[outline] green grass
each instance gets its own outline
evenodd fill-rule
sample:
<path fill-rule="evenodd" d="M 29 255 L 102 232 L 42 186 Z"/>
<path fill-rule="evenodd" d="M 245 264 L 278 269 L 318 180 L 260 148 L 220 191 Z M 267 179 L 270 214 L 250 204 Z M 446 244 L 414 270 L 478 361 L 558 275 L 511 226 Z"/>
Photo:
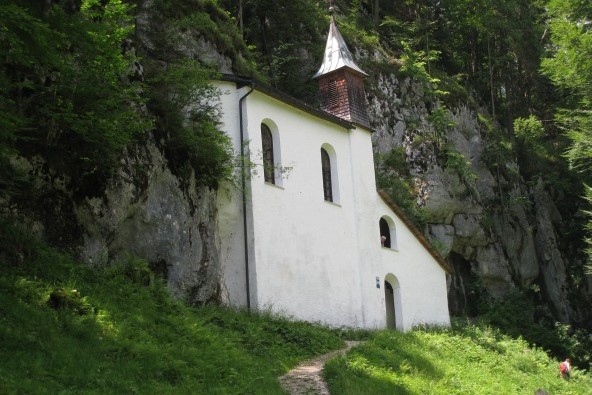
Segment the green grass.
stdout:
<path fill-rule="evenodd" d="M 394 331 L 337 330 L 263 313 L 256 314 L 210 306 L 193 308 L 171 298 L 162 282 L 153 275 L 144 261 L 131 257 L 107 269 L 90 268 L 28 236 L 27 232 L 0 221 L 0 394 L 132 394 L 281 394 L 276 378 L 301 361 L 343 346 L 342 338 L 369 340 L 343 357 L 330 361 L 324 372 L 333 394 L 533 394 L 536 389 L 543 388 L 551 394 L 592 394 L 592 382 L 589 374 L 576 370 L 570 383 L 558 378 L 558 363 L 540 349 L 530 347 L 523 339 L 515 340 L 487 327 L 460 325 L 444 330 L 416 330 L 405 334 Z"/>
<path fill-rule="evenodd" d="M 448 330 L 416 330 L 409 333 L 390 331 L 377 332 L 370 341 L 354 349 L 344 357 L 332 360 L 326 366 L 324 371 L 331 393 L 338 394 L 494 394 L 534 394 L 539 387 L 551 394 L 592 394 L 592 380 L 589 374 L 575 369 L 570 382 L 559 379 L 559 362 L 550 358 L 544 351 L 531 347 L 521 339 L 516 340 L 503 335 L 496 330 L 486 327 L 460 325 Z"/>
<path fill-rule="evenodd" d="M 0 236 L 0 393 L 55 394 L 93 393 L 192 394 L 281 394 L 276 378 L 302 360 L 342 347 L 341 332 L 265 313 L 255 314 L 214 307 L 192 308 L 172 299 L 161 282 L 155 279 L 142 261 L 132 258 L 109 270 L 92 269 L 59 252 L 28 239 L 18 232 L 11 236 L 0 226 L 4 234 Z M 49 302 L 53 293 L 53 307 Z"/>

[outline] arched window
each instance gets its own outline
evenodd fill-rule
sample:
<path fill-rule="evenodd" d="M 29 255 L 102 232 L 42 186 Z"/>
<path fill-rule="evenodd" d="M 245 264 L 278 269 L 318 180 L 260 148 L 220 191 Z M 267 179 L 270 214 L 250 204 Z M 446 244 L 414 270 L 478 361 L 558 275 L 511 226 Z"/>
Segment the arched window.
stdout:
<path fill-rule="evenodd" d="M 388 248 L 395 249 L 396 251 L 397 247 L 396 230 L 395 225 L 392 219 L 388 216 L 384 216 L 379 219 L 380 241 L 382 246 Z"/>
<path fill-rule="evenodd" d="M 325 149 L 321 148 L 322 177 L 323 183 L 324 198 L 326 201 L 333 202 L 332 184 L 331 173 L 331 161 L 329 155 Z"/>
<path fill-rule="evenodd" d="M 267 183 L 275 184 L 275 171 L 274 152 L 274 148 L 273 139 L 271 131 L 268 126 L 262 123 L 261 126 L 262 152 L 263 165 L 264 179 Z"/>

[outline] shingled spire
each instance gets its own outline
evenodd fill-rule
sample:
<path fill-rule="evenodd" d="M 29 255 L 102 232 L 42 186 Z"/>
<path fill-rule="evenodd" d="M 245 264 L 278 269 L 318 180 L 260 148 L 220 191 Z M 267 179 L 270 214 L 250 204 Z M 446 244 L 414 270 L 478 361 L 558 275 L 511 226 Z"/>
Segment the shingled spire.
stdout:
<path fill-rule="evenodd" d="M 336 26 L 333 15 L 331 15 L 329 32 L 323 62 L 319 70 L 313 77 L 317 79 L 320 86 L 321 106 L 323 110 L 346 120 L 365 126 L 369 126 L 368 114 L 365 100 L 364 83 L 364 77 L 368 75 L 354 62 L 353 58 Z"/>

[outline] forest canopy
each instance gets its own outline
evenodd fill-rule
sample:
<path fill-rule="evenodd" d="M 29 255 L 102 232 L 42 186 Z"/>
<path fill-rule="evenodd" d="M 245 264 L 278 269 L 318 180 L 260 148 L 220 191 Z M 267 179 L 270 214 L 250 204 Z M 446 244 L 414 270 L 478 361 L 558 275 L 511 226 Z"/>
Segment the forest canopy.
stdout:
<path fill-rule="evenodd" d="M 439 107 L 429 119 L 440 132 L 435 138 L 443 165 L 452 166 L 470 184 L 471 175 L 458 155 L 445 144 L 446 107 L 463 101 L 488 109 L 480 118 L 488 130 L 486 162 L 495 173 L 504 172 L 504 163 L 517 161 L 521 178 L 528 184 L 542 179 L 549 188 L 569 197 L 558 203 L 566 213 L 590 213 L 592 164 L 592 5 L 586 0 L 408 0 L 397 2 L 381 0 L 334 0 L 335 18 L 350 45 L 371 56 L 359 56 L 364 69 L 374 76 L 386 67 L 397 69 L 401 77 L 423 82 Z M 124 150 L 153 132 L 164 142 L 162 148 L 178 173 L 186 171 L 186 162 L 201 174 L 200 181 L 215 188 L 221 179 L 232 179 L 232 154 L 228 140 L 218 132 L 215 108 L 204 108 L 192 114 L 188 123 L 181 116 L 187 100 L 215 95 L 206 82 L 216 73 L 195 60 L 183 62 L 173 56 L 175 46 L 164 33 L 152 56 L 174 64 L 163 73 L 146 53 L 136 54 L 134 16 L 142 1 L 106 0 L 76 0 L 39 2 L 10 0 L 0 6 L 0 195 L 10 196 L 27 193 L 27 179 L 14 164 L 15 157 L 41 158 L 46 168 L 67 180 L 77 197 L 96 195 L 109 177 L 117 170 Z M 170 0 L 156 0 L 161 24 L 174 20 L 179 32 L 191 25 L 231 59 L 235 72 L 257 75 L 274 86 L 314 105 L 317 101 L 315 84 L 310 78 L 321 59 L 329 13 L 326 1 L 218 0 L 193 0 L 180 3 Z M 592 219 L 573 216 L 564 224 L 564 234 L 582 243 L 584 227 L 592 233 Z M 414 213 L 412 188 L 404 170 L 399 172 L 400 203 Z M 146 74 L 139 75 L 136 65 L 144 61 Z M 183 89 L 189 86 L 199 87 L 197 91 Z M 191 85 L 180 80 L 190 78 Z M 167 100 L 174 96 L 182 101 Z M 170 39 L 181 40 L 181 34 Z"/>

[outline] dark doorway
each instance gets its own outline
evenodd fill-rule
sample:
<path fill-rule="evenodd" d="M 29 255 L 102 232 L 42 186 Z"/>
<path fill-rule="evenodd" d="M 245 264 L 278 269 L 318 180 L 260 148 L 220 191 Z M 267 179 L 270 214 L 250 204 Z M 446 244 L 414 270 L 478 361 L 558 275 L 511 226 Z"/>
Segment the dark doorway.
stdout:
<path fill-rule="evenodd" d="M 386 279 L 384 283 L 385 293 L 386 320 L 387 325 L 387 329 L 396 329 L 396 315 L 394 299 L 394 291 L 392 286 Z"/>
<path fill-rule="evenodd" d="M 391 248 L 391 241 L 390 228 L 388 223 L 384 218 L 380 218 L 379 223 L 381 239 L 381 243 L 383 247 Z"/>

